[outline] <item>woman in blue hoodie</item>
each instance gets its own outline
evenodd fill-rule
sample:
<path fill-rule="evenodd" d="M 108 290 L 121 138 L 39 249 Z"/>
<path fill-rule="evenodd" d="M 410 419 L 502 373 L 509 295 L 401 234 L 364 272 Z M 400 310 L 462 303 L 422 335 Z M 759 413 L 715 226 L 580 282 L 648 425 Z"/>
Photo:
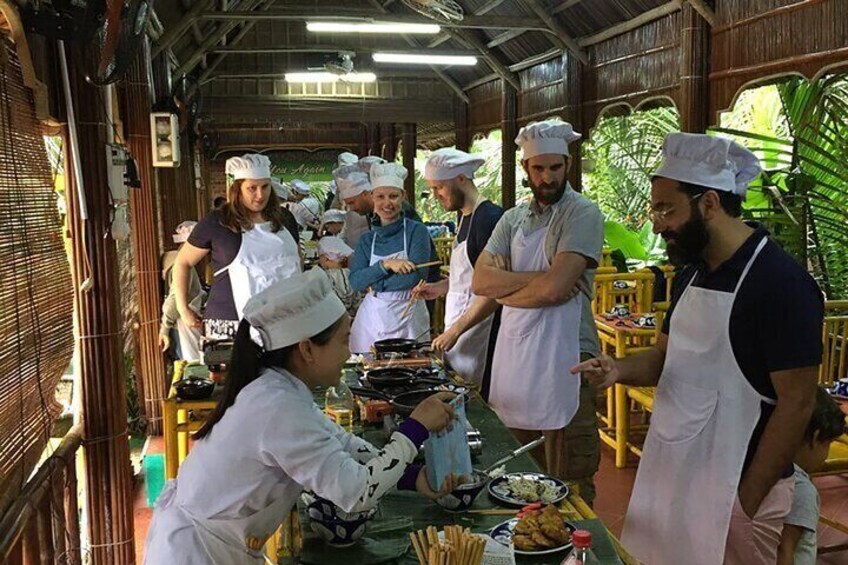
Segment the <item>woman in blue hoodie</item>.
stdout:
<path fill-rule="evenodd" d="M 359 240 L 350 268 L 350 284 L 355 291 L 367 292 L 351 328 L 350 350 L 356 354 L 369 351 L 374 341 L 392 338 L 429 339 L 429 315 L 424 300 L 417 300 L 408 308 L 412 288 L 426 278 L 427 269 L 416 269 L 415 265 L 430 261 L 430 235 L 422 223 L 405 218 L 402 213 L 404 198 L 403 182 L 409 172 L 398 163 L 381 163 L 372 165 L 371 172 L 372 195 L 375 213 L 380 217 L 380 226 L 375 226 Z"/>

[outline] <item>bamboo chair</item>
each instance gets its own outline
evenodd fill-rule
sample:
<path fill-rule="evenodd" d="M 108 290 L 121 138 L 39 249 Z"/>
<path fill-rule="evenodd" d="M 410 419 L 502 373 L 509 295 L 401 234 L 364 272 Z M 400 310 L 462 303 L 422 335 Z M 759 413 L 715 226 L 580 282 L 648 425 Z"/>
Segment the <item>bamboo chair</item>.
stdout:
<path fill-rule="evenodd" d="M 825 315 L 822 333 L 823 353 L 822 362 L 819 369 L 819 385 L 829 387 L 837 380 L 848 377 L 848 313 L 848 299 L 840 301 L 826 301 L 825 306 Z M 843 435 L 831 444 L 827 458 L 823 466 L 815 475 L 823 475 L 840 474 L 848 472 L 848 435 Z"/>
<path fill-rule="evenodd" d="M 435 244 L 438 258 L 441 260 L 444 266 L 449 266 L 453 248 L 454 236 L 444 236 L 442 237 L 438 237 L 433 240 Z"/>
<path fill-rule="evenodd" d="M 608 312 L 615 306 L 621 304 L 627 305 L 632 313 L 646 313 L 651 311 L 654 279 L 654 274 L 646 269 L 631 273 L 596 274 L 594 283 L 595 287 L 595 297 L 593 301 L 593 312 L 599 314 Z M 621 289 L 615 287 L 616 281 L 625 281 L 629 288 Z"/>

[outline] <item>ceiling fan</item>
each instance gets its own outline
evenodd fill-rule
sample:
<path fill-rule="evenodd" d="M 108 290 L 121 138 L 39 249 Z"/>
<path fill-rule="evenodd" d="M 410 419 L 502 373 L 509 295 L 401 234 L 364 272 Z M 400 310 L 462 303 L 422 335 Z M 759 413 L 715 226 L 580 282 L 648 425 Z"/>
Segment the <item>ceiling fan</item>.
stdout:
<path fill-rule="evenodd" d="M 404 4 L 413 10 L 431 19 L 445 23 L 454 23 L 462 21 L 464 16 L 463 8 L 459 4 L 453 0 L 402 0 Z"/>

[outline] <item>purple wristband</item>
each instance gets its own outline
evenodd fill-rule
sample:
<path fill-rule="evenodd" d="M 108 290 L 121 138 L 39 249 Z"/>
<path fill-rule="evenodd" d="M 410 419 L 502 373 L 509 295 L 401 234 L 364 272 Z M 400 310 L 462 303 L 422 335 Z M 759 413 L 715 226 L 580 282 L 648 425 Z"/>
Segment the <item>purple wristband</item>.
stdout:
<path fill-rule="evenodd" d="M 412 464 L 405 469 L 404 473 L 398 482 L 397 485 L 398 490 L 416 490 L 416 481 L 422 467 L 423 466 Z"/>
<path fill-rule="evenodd" d="M 429 438 L 429 432 L 423 424 L 412 418 L 407 418 L 400 424 L 398 431 L 407 437 L 418 448 Z"/>

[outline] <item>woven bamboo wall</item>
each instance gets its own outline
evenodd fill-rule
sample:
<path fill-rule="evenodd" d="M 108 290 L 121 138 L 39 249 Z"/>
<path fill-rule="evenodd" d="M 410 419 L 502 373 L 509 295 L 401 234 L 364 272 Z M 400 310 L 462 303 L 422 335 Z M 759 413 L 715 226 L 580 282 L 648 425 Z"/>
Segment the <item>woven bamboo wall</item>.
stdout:
<path fill-rule="evenodd" d="M 653 98 L 668 97 L 678 103 L 680 76 L 680 36 L 681 26 L 680 11 L 631 31 L 587 48 L 591 66 L 583 72 L 582 98 L 584 127 L 592 127 L 605 107 L 620 104 L 635 108 L 645 101 Z"/>
<path fill-rule="evenodd" d="M 468 114 L 468 128 L 471 138 L 476 134 L 486 134 L 492 130 L 501 127 L 501 104 L 502 88 L 501 81 L 496 80 L 471 89 L 467 93 L 470 100 Z"/>
<path fill-rule="evenodd" d="M 520 72 L 519 76 L 522 88 L 517 97 L 518 105 L 518 120 L 520 126 L 529 122 L 541 120 L 549 117 L 558 116 L 566 120 L 570 119 L 569 112 L 566 106 L 564 80 L 564 56 L 535 66 Z"/>
<path fill-rule="evenodd" d="M 731 107 L 737 93 L 747 85 L 790 73 L 801 74 L 808 78 L 813 78 L 827 68 L 845 68 L 848 63 L 848 3 L 844 0 L 718 0 L 716 7 L 719 23 L 712 31 L 712 49 L 710 83 L 710 120 L 715 123 L 718 113 Z"/>
<path fill-rule="evenodd" d="M 181 138 L 181 162 L 179 167 L 173 168 L 156 168 L 157 173 L 160 202 L 159 209 L 160 223 L 159 227 L 160 247 L 163 251 L 176 249 L 177 245 L 173 241 L 171 236 L 178 224 L 184 221 L 198 219 L 197 189 L 195 183 L 193 161 L 193 152 L 189 144 L 188 136 L 184 134 Z"/>

